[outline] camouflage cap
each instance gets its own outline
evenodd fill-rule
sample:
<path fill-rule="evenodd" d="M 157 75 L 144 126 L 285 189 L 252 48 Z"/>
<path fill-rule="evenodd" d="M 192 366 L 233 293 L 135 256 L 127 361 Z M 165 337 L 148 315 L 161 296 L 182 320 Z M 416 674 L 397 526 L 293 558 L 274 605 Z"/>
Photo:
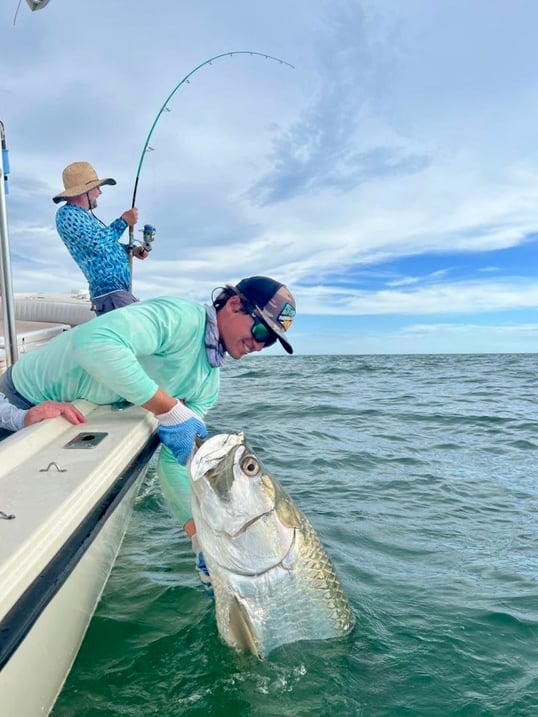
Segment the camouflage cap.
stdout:
<path fill-rule="evenodd" d="M 293 349 L 286 337 L 286 333 L 292 325 L 296 312 L 296 306 L 295 301 L 291 293 L 285 285 L 269 277 L 261 276 L 253 276 L 241 280 L 234 288 L 246 298 L 252 305 L 256 314 L 261 318 L 274 333 L 283 347 L 289 354 L 293 354 Z"/>

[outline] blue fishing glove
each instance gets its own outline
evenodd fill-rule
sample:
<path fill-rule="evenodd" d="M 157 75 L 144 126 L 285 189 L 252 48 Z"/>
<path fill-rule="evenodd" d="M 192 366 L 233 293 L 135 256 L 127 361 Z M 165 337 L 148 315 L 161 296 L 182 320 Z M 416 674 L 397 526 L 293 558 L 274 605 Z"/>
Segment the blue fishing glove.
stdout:
<path fill-rule="evenodd" d="M 200 418 L 179 400 L 176 405 L 168 412 L 156 416 L 159 422 L 158 434 L 163 444 L 169 448 L 178 462 L 185 466 L 193 449 L 196 436 L 207 439 L 208 433 L 206 427 Z"/>

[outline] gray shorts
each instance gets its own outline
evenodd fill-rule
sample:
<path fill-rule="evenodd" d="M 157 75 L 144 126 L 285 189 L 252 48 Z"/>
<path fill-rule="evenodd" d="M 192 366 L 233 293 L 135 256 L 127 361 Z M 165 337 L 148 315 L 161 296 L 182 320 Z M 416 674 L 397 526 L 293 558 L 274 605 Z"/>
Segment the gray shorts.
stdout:
<path fill-rule="evenodd" d="M 122 290 L 117 290 L 92 299 L 92 310 L 99 316 L 115 309 L 129 305 L 138 301 L 138 299 L 130 292 Z"/>

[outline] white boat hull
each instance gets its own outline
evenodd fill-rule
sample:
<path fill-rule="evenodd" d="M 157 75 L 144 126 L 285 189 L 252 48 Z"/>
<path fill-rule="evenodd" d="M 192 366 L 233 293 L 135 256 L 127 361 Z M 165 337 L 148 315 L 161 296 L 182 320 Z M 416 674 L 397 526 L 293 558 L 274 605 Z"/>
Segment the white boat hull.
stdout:
<path fill-rule="evenodd" d="M 16 518 L 0 520 L 0 713 L 19 717 L 42 717 L 50 712 L 69 672 L 115 560 L 130 516 L 134 498 L 156 445 L 154 420 L 145 410 L 135 407 L 116 412 L 109 406 L 98 407 L 81 400 L 78 404 L 88 416 L 88 423 L 76 428 L 60 418 L 37 425 L 16 434 L 0 443 L 0 510 Z M 83 437 L 79 448 L 66 448 L 71 439 L 81 433 L 81 427 L 85 435 L 106 437 L 89 449 Z"/>
<path fill-rule="evenodd" d="M 34 717 L 48 714 L 53 706 L 69 673 L 107 580 L 125 531 L 142 474 L 93 544 L 79 563 L 68 580 L 49 604 L 17 650 L 14 656 L 0 673 L 0 693 L 6 715 L 11 714 L 18 717 Z"/>

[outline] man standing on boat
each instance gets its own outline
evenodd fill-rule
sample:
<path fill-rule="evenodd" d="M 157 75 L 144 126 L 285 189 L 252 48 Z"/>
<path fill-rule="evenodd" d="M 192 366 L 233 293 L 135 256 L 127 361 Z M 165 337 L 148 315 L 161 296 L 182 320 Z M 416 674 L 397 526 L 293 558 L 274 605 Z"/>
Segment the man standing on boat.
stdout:
<path fill-rule="evenodd" d="M 111 178 L 100 179 L 91 164 L 87 162 L 74 162 L 66 167 L 63 172 L 64 190 L 53 197 L 53 202 L 57 203 L 65 201 L 65 205 L 60 207 L 56 215 L 56 224 L 58 232 L 68 250 L 88 281 L 92 307 L 97 315 L 131 304 L 138 300 L 131 292 L 130 247 L 126 244 L 122 244 L 119 240 L 127 227 L 132 227 L 138 222 L 138 210 L 134 207 L 125 211 L 120 217 L 107 226 L 93 214 L 103 185 L 115 185 L 116 181 Z M 149 252 L 142 246 L 137 246 L 132 249 L 132 254 L 139 259 L 145 259 Z"/>

